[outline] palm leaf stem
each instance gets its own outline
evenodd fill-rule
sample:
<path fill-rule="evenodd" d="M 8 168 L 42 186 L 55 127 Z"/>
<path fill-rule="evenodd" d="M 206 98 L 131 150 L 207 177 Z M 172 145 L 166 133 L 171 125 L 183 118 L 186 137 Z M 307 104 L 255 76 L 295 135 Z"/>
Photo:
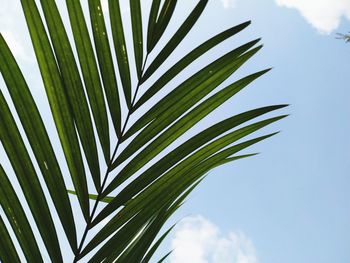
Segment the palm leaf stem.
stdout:
<path fill-rule="evenodd" d="M 117 152 L 121 143 L 123 142 L 123 138 L 127 124 L 132 113 L 132 110 L 130 110 L 134 107 L 136 100 L 137 94 L 142 83 L 141 82 L 141 77 L 140 79 L 137 84 L 133 98 L 131 103 L 131 107 L 128 111 L 124 124 L 121 131 L 121 136 L 118 140 L 115 148 L 111 158 L 109 161 L 105 175 L 100 189 L 98 190 L 97 197 L 94 204 L 93 208 L 88 220 L 83 234 L 73 261 L 73 263 L 75 263 L 79 261 L 81 256 L 81 252 L 88 233 L 88 232 L 91 228 L 92 224 L 91 224 L 99 203 L 103 199 L 101 194 L 102 194 L 106 185 L 109 173 L 111 172 L 111 168 Z M 144 72 L 145 66 L 147 62 L 148 54 L 147 52 L 141 71 L 141 76 Z"/>

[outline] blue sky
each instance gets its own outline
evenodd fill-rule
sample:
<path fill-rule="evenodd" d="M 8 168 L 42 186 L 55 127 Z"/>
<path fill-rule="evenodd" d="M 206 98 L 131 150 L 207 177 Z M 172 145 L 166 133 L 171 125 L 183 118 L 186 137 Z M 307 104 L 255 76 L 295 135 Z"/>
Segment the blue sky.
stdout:
<path fill-rule="evenodd" d="M 204 62 L 249 40 L 261 37 L 265 48 L 234 76 L 231 80 L 264 68 L 273 67 L 272 71 L 255 82 L 203 122 L 197 128 L 242 111 L 265 105 L 287 103 L 292 105 L 282 112 L 291 114 L 288 118 L 264 130 L 264 132 L 282 130 L 280 134 L 253 147 L 249 152 L 262 152 L 258 156 L 230 164 L 212 171 L 205 181 L 192 195 L 184 206 L 175 216 L 172 222 L 184 218 L 162 247 L 159 256 L 172 248 L 176 248 L 170 263 L 182 263 L 184 258 L 192 260 L 184 262 L 203 263 L 350 263 L 350 138 L 350 109 L 349 104 L 350 92 L 348 82 L 350 62 L 350 45 L 335 39 L 335 32 L 348 32 L 350 28 L 350 0 L 270 0 L 266 1 L 252 0 L 221 1 L 211 0 L 205 13 L 192 33 L 172 56 L 170 62 L 214 34 L 231 26 L 252 19 L 252 26 L 209 53 L 208 57 L 200 62 Z M 8 41 L 22 68 L 38 103 L 43 109 L 48 108 L 21 11 L 19 5 L 9 0 L 3 0 L 6 7 L 0 10 L 0 30 Z M 166 38 L 173 32 L 196 1 L 180 1 Z M 49 114 L 43 116 L 50 130 L 54 128 Z M 8 165 L 2 149 L 0 149 L 1 165 Z M 1 90 L 5 90 L 5 85 L 0 81 Z M 188 71 L 196 70 L 196 63 Z M 53 141 L 57 143 L 57 137 L 54 133 Z"/>

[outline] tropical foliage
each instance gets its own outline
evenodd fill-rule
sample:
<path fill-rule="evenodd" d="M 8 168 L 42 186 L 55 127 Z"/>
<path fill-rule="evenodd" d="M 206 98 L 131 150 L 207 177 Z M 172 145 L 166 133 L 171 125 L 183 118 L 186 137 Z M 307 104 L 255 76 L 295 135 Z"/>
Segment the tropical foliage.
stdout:
<path fill-rule="evenodd" d="M 185 20 L 168 41 L 163 36 L 173 15 L 177 0 L 152 0 L 146 27 L 143 20 L 140 0 L 129 0 L 133 43 L 129 43 L 118 0 L 110 0 L 108 4 L 111 32 L 109 36 L 100 0 L 88 0 L 90 22 L 86 21 L 80 0 L 65 0 L 74 41 L 70 42 L 55 0 L 40 0 L 42 14 L 35 0 L 21 0 L 23 10 L 53 118 L 65 158 L 58 155 L 41 116 L 42 112 L 36 103 L 16 61 L 4 39 L 0 36 L 0 69 L 10 97 L 6 98 L 2 89 L 0 95 L 0 139 L 14 172 L 6 171 L 2 162 L 0 169 L 0 199 L 2 210 L 0 222 L 0 258 L 2 262 L 20 262 L 23 257 L 29 262 L 47 262 L 42 253 L 44 249 L 52 262 L 68 262 L 67 251 L 62 251 L 61 236 L 66 239 L 74 256 L 73 263 L 82 260 L 92 262 L 149 262 L 159 245 L 171 229 L 160 232 L 166 221 L 181 205 L 187 196 L 203 179 L 210 170 L 220 165 L 250 156 L 237 154 L 242 150 L 275 134 L 270 134 L 244 140 L 245 137 L 285 116 L 254 120 L 258 117 L 284 107 L 285 105 L 270 106 L 247 111 L 216 123 L 185 140 L 179 141 L 191 128 L 257 78 L 270 70 L 263 70 L 239 79 L 224 87 L 220 85 L 262 48 L 257 39 L 235 48 L 208 64 L 198 67 L 198 71 L 177 85 L 170 83 L 193 62 L 224 41 L 240 32 L 251 23 L 246 22 L 228 29 L 205 41 L 162 72 L 158 70 L 192 29 L 206 7 L 208 0 L 200 0 Z M 79 201 L 79 208 L 72 208 L 69 192 Z M 108 220 L 94 236 L 88 235 L 102 222 Z M 84 233 L 77 233 L 77 224 L 86 225 Z M 61 224 L 64 233 L 59 233 L 53 219 Z M 13 179 L 18 181 L 21 189 L 13 189 Z M 77 213 L 81 210 L 85 222 L 79 222 Z M 31 216 L 24 211 L 23 202 L 28 204 Z M 66 183 L 71 181 L 75 189 L 67 189 Z M 62 163 L 66 164 L 68 174 L 63 174 Z M 13 103 L 16 112 L 10 110 L 9 102 Z M 49 205 L 48 195 L 54 205 Z M 35 226 L 37 234 L 31 229 Z"/>
<path fill-rule="evenodd" d="M 336 35 L 338 36 L 335 38 L 343 40 L 347 43 L 349 43 L 350 41 L 350 33 L 348 34 L 337 33 Z"/>

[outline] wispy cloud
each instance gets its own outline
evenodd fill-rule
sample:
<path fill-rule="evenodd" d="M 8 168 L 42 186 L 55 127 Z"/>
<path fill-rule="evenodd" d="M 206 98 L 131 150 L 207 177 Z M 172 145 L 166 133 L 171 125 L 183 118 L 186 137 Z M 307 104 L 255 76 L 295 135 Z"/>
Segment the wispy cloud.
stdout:
<path fill-rule="evenodd" d="M 178 226 L 172 241 L 172 246 L 173 252 L 170 258 L 170 263 L 181 263 L 185 262 L 198 263 L 256 263 L 258 262 L 253 244 L 241 231 L 233 232 L 235 231 L 230 232 L 225 236 L 221 234 L 219 228 L 214 224 L 200 215 L 186 218 Z"/>
<path fill-rule="evenodd" d="M 297 9 L 306 20 L 321 33 L 328 34 L 337 29 L 343 16 L 350 20 L 350 0 L 276 0 L 276 3 L 280 6 Z"/>
<path fill-rule="evenodd" d="M 235 7 L 236 3 L 236 0 L 221 0 L 222 3 L 224 8 L 226 9 Z"/>

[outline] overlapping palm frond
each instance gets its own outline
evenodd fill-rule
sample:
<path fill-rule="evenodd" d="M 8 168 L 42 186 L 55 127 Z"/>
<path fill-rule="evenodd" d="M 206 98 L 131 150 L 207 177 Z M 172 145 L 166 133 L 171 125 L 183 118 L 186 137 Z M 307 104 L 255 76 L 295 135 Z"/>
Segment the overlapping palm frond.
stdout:
<path fill-rule="evenodd" d="M 177 4 L 176 0 L 153 0 L 149 13 L 146 39 L 144 35 L 143 14 L 140 0 L 129 0 L 132 34 L 132 43 L 128 43 L 119 0 L 108 0 L 108 6 L 112 36 L 109 36 L 100 0 L 88 0 L 90 23 L 85 20 L 80 0 L 65 0 L 74 42 L 70 42 L 55 0 L 41 0 L 42 17 L 35 0 L 20 0 L 24 13 L 49 103 L 69 174 L 64 178 L 56 153 L 37 106 L 18 65 L 4 39 L 0 35 L 0 69 L 20 123 L 16 121 L 1 90 L 0 95 L 0 139 L 25 198 L 21 201 L 11 183 L 12 176 L 0 166 L 0 201 L 3 212 L 0 219 L 0 258 L 2 262 L 19 262 L 22 256 L 29 262 L 44 262 L 41 250 L 45 249 L 52 262 L 65 262 L 69 261 L 62 252 L 53 216 L 57 214 L 74 257 L 73 262 L 81 260 L 92 262 L 149 262 L 157 248 L 171 229 L 158 236 L 165 223 L 208 172 L 218 166 L 253 155 L 239 155 L 240 151 L 275 134 L 245 139 L 249 135 L 285 117 L 285 115 L 256 120 L 260 116 L 282 108 L 287 105 L 278 105 L 259 108 L 236 115 L 213 124 L 190 138 L 182 137 L 195 125 L 251 83 L 270 70 L 263 70 L 244 77 L 224 87 L 220 85 L 260 50 L 259 39 L 243 44 L 202 67 L 195 73 L 174 87 L 165 96 L 163 91 L 169 88 L 170 82 L 191 64 L 210 50 L 246 28 L 251 22 L 242 23 L 218 34 L 196 47 L 163 72 L 158 70 L 167 60 L 192 29 L 208 4 L 208 0 L 200 0 L 181 25 L 163 46 L 159 46 L 159 42 L 167 28 Z M 76 228 L 77 220 L 69 198 L 69 193 L 77 196 L 86 226 L 83 235 L 78 235 Z M 108 218 L 107 223 L 92 237 L 87 236 L 97 225 Z M 24 201 L 28 204 L 33 220 L 29 219 L 22 205 Z M 50 207 L 45 196 L 46 187 L 55 207 Z M 74 190 L 67 190 L 65 180 L 70 179 L 74 186 Z M 33 223 L 38 228 L 38 235 L 32 232 Z M 39 238 L 46 248 L 39 248 Z M 24 134 L 20 132 L 18 125 L 23 126 Z M 149 101 L 155 101 L 154 105 L 147 106 Z M 47 186 L 40 185 L 41 177 Z M 24 136 L 30 144 L 25 145 Z M 136 115 L 135 122 L 129 121 Z"/>

